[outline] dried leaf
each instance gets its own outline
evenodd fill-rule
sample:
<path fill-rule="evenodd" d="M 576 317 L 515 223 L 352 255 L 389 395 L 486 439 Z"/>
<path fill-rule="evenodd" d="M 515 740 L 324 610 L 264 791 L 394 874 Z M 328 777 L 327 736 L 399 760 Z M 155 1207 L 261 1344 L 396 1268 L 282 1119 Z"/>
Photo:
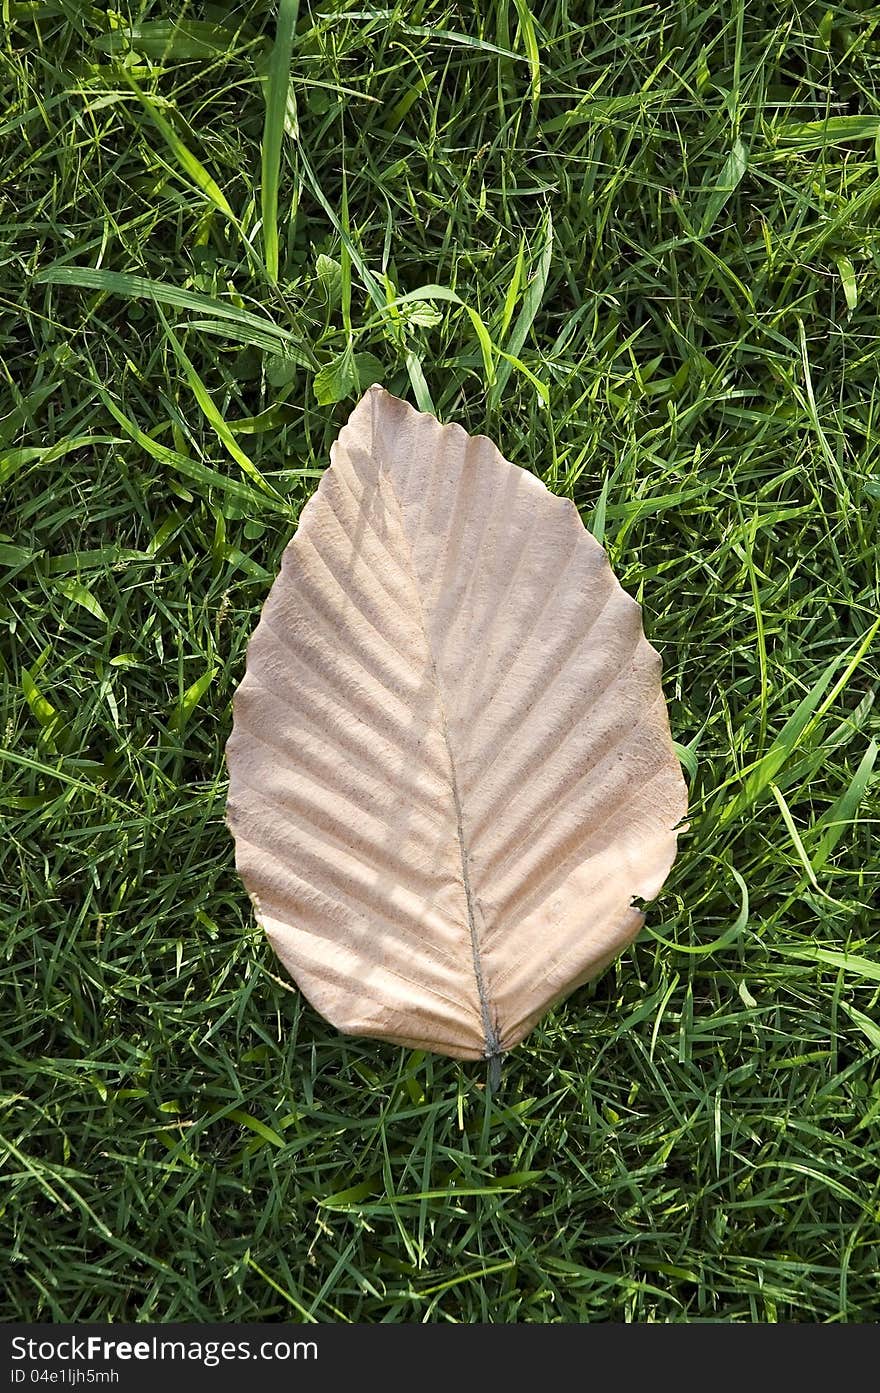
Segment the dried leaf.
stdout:
<path fill-rule="evenodd" d="M 493 1057 L 519 1043 L 549 1006 L 601 971 L 634 936 L 644 920 L 631 901 L 656 896 L 671 866 L 687 793 L 670 737 L 658 655 L 644 637 L 639 606 L 621 588 L 571 502 L 551 495 L 536 477 L 504 460 L 494 446 L 374 388 L 364 396 L 332 449 L 332 464 L 303 512 L 250 644 L 227 753 L 231 780 L 228 819 L 236 840 L 237 865 L 271 943 L 310 1001 L 340 1029 L 465 1058 Z"/>

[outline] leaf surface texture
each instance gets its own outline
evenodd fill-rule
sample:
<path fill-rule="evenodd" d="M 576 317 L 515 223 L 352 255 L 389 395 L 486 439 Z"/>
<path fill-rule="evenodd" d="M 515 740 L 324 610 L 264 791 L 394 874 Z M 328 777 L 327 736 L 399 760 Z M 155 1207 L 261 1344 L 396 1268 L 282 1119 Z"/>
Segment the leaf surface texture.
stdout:
<path fill-rule="evenodd" d="M 230 778 L 229 815 L 239 870 L 273 947 L 312 1004 L 340 1029 L 463 1058 L 492 1057 L 518 1044 L 550 1005 L 602 970 L 636 934 L 644 918 L 631 900 L 656 896 L 675 858 L 677 826 L 686 812 L 686 789 L 670 737 L 658 655 L 644 637 L 640 607 L 619 587 L 603 550 L 584 528 L 572 502 L 552 495 L 536 477 L 505 460 L 490 440 L 438 422 L 377 387 L 368 390 L 332 448 L 330 466 L 305 508 L 250 643 L 227 752 Z"/>

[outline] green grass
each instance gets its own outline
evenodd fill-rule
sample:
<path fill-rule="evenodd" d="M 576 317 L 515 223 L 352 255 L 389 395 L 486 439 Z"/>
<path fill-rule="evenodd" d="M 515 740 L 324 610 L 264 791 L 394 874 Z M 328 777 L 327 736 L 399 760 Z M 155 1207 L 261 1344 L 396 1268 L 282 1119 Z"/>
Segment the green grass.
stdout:
<path fill-rule="evenodd" d="M 819 4 L 413 3 L 375 12 L 334 0 L 302 10 L 291 33 L 290 89 L 270 7 L 10 1 L 0 37 L 0 396 L 2 740 L 2 1274 L 5 1319 L 480 1321 L 857 1321 L 880 1315 L 880 1059 L 876 736 L 880 410 L 878 371 L 880 53 L 876 9 Z M 360 387 L 374 381 L 498 440 L 507 455 L 574 499 L 645 611 L 692 789 L 691 833 L 639 940 L 601 979 L 554 1012 L 506 1062 L 503 1092 L 488 1099 L 482 1069 L 338 1035 L 299 999 L 254 925 L 224 825 L 224 748 L 245 647 L 287 539 Z"/>

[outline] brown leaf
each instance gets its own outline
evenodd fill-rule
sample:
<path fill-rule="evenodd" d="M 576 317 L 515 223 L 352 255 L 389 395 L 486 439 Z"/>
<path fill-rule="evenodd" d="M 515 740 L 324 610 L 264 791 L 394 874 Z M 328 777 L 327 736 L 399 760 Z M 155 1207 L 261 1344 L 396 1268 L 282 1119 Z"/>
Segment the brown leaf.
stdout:
<path fill-rule="evenodd" d="M 305 508 L 252 638 L 227 752 L 230 776 L 229 822 L 236 840 L 237 865 L 271 943 L 310 1001 L 340 1029 L 465 1058 L 493 1057 L 519 1043 L 549 1006 L 601 971 L 636 934 L 644 919 L 631 900 L 656 896 L 672 864 L 687 793 L 670 737 L 658 655 L 644 637 L 639 606 L 622 589 L 571 502 L 551 495 L 536 477 L 504 460 L 492 442 L 415 410 L 377 387 L 361 400 L 331 451 L 332 464 Z"/>

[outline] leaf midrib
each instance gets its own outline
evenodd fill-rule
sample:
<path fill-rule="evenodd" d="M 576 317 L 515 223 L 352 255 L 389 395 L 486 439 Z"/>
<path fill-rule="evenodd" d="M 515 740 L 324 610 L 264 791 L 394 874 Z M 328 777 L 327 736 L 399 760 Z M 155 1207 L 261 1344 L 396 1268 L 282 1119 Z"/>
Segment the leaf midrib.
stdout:
<path fill-rule="evenodd" d="M 383 483 L 387 485 L 396 509 L 402 542 L 406 550 L 408 564 L 405 568 L 412 581 L 425 647 L 429 660 L 433 686 L 436 693 L 444 744 L 448 758 L 450 782 L 456 819 L 456 837 L 459 851 L 474 974 L 484 1039 L 484 1056 L 489 1060 L 497 1060 L 502 1052 L 484 976 L 475 909 L 476 902 L 471 882 L 469 861 L 464 832 L 463 807 L 459 789 L 455 759 L 446 714 L 443 692 L 430 639 L 419 582 L 404 521 L 403 508 L 388 474 L 379 460 L 376 471 L 377 488 L 381 489 Z"/>

